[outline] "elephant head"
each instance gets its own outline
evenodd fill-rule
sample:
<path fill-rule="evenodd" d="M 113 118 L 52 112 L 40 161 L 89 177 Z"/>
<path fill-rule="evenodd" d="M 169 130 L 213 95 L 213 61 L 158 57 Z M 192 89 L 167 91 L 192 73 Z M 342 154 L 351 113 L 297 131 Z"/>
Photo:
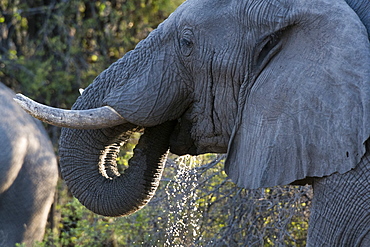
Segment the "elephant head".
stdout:
<path fill-rule="evenodd" d="M 343 173 L 355 167 L 365 152 L 365 143 L 370 134 L 370 47 L 366 29 L 355 13 L 343 0 L 273 0 L 252 0 L 248 1 L 232 0 L 187 0 L 171 15 L 132 50 L 99 75 L 77 100 L 71 112 L 34 105 L 20 96 L 18 100 L 35 115 L 54 124 L 78 129 L 63 128 L 60 141 L 61 171 L 71 191 L 86 207 L 99 214 L 114 216 L 129 214 L 139 209 L 149 201 L 158 186 L 168 148 L 175 154 L 199 154 L 209 152 L 228 152 L 225 170 L 235 183 L 246 188 L 265 187 L 310 181 L 305 179 L 330 175 L 336 172 Z M 135 129 L 144 131 L 124 174 L 118 172 L 115 161 L 121 144 Z M 99 116 L 101 111 L 109 112 L 109 117 Z"/>

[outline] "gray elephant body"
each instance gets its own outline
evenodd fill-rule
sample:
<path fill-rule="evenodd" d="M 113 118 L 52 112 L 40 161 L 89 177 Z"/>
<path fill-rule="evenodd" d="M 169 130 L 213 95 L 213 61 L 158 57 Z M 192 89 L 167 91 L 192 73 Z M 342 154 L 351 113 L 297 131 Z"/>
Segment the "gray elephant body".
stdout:
<path fill-rule="evenodd" d="M 122 120 L 121 125 L 87 130 L 82 128 L 94 128 L 87 125 L 78 130 L 63 128 L 60 142 L 61 172 L 73 194 L 87 207 L 99 214 L 117 216 L 132 213 L 144 206 L 154 194 L 161 176 L 165 156 L 168 149 L 177 154 L 199 154 L 209 152 L 228 152 L 225 169 L 231 180 L 240 186 L 250 189 L 280 185 L 314 183 L 314 201 L 307 246 L 369 246 L 370 227 L 369 174 L 370 94 L 369 1 L 348 0 L 348 4 L 343 0 L 246 0 L 187 0 L 165 21 L 133 50 L 113 64 L 96 78 L 77 100 L 72 109 L 79 112 L 108 105 Z M 119 173 L 115 162 L 119 146 L 138 125 L 145 129 L 127 169 L 123 175 Z M 361 219 L 360 225 L 355 225 Z"/>
<path fill-rule="evenodd" d="M 361 246 L 365 247 L 370 245 L 370 195 L 369 191 L 370 185 L 370 152 L 367 152 L 355 169 L 343 174 L 337 173 L 324 178 L 315 178 L 313 182 L 314 196 L 312 204 L 310 219 L 310 226 L 308 235 L 307 246 L 313 247 L 320 246 Z"/>
<path fill-rule="evenodd" d="M 13 98 L 15 94 L 0 82 L 0 136 L 1 140 L 0 145 L 0 246 L 13 247 L 17 243 L 25 243 L 28 247 L 35 241 L 41 241 L 44 235 L 48 214 L 52 204 L 58 175 L 58 171 L 55 154 L 50 141 L 41 123 L 34 120 L 28 115 L 14 102 Z"/>

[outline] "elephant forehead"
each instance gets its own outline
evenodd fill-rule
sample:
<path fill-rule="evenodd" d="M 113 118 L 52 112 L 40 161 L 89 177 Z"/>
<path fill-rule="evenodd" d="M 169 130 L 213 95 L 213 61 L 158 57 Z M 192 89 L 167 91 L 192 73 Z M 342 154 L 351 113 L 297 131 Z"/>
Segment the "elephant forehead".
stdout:
<path fill-rule="evenodd" d="M 216 1 L 210 0 L 203 1 L 195 0 L 188 0 L 183 3 L 171 16 L 177 16 L 174 18 L 179 18 L 181 23 L 196 24 L 205 24 L 209 23 L 217 26 L 217 23 L 225 24 L 221 22 L 225 20 L 225 19 L 235 15 L 235 11 L 241 7 L 239 1 L 231 0 Z"/>
<path fill-rule="evenodd" d="M 287 1 L 283 1 L 279 0 L 275 1 L 268 1 L 255 0 L 251 1 L 246 1 L 242 9 L 241 13 L 244 17 L 244 24 L 248 27 L 260 27 L 271 28 L 282 22 L 287 16 L 289 9 L 287 6 Z"/>

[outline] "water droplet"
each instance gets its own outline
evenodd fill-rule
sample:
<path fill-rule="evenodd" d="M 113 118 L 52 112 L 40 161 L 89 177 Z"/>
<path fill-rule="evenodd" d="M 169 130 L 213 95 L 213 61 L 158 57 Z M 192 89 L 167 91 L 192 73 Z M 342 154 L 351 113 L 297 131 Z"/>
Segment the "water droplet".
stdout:
<path fill-rule="evenodd" d="M 187 155 L 179 157 L 176 161 L 178 167 L 177 172 L 173 180 L 166 186 L 166 192 L 168 200 L 173 202 L 170 205 L 168 214 L 169 214 L 166 232 L 166 246 L 173 246 L 177 247 L 184 246 L 188 246 L 195 242 L 198 235 L 199 227 L 198 223 L 199 221 L 199 215 L 197 203 L 197 194 L 196 190 L 198 183 L 196 168 L 197 164 L 196 157 Z"/>

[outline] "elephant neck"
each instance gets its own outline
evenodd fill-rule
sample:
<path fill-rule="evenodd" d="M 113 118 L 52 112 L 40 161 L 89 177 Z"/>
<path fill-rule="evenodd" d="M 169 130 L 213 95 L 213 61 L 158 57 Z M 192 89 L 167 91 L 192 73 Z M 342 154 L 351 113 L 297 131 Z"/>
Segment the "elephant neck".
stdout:
<path fill-rule="evenodd" d="M 314 179 L 313 185 L 314 191 L 308 235 L 307 246 L 370 246 L 370 152 L 368 151 L 364 156 L 359 164 L 352 170 L 344 174 L 334 174 L 327 177 Z"/>

